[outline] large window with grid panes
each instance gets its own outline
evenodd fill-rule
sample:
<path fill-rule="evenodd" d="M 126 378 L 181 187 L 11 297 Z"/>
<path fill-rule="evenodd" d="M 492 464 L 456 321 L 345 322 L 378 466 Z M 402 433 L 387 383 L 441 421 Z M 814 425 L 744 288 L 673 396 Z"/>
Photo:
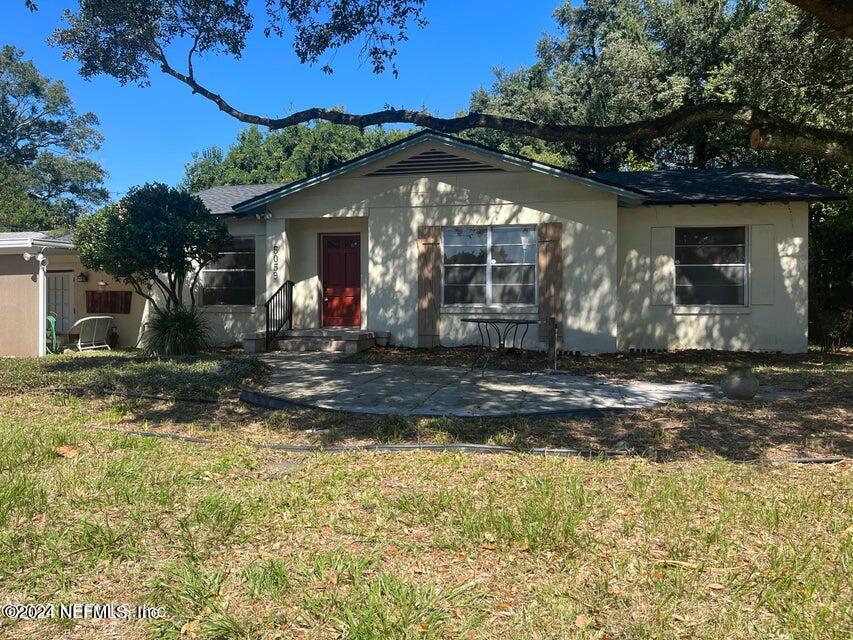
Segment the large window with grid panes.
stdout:
<path fill-rule="evenodd" d="M 535 226 L 514 226 L 449 227 L 443 228 L 442 245 L 443 250 L 442 263 L 443 305 L 536 305 L 537 293 L 537 247 Z"/>

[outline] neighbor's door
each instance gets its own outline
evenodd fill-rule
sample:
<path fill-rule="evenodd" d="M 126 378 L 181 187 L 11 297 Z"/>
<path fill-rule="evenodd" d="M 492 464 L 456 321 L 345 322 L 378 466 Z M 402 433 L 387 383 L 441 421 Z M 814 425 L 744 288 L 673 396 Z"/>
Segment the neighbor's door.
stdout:
<path fill-rule="evenodd" d="M 48 272 L 46 285 L 47 307 L 47 313 L 55 315 L 57 319 L 56 333 L 67 333 L 70 329 L 74 322 L 73 287 L 73 272 Z"/>
<path fill-rule="evenodd" d="M 360 235 L 322 235 L 322 262 L 323 302 L 322 306 L 323 326 L 346 326 L 359 327 L 361 323 L 361 292 Z"/>

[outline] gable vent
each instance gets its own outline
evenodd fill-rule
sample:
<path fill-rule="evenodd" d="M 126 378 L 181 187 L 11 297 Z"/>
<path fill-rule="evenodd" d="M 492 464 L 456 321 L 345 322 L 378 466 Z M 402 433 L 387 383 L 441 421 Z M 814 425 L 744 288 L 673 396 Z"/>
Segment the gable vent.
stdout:
<path fill-rule="evenodd" d="M 440 150 L 429 150 L 389 165 L 388 165 L 367 175 L 374 176 L 383 176 L 440 173 L 467 172 L 502 171 L 500 168 L 474 160 L 457 156 Z"/>

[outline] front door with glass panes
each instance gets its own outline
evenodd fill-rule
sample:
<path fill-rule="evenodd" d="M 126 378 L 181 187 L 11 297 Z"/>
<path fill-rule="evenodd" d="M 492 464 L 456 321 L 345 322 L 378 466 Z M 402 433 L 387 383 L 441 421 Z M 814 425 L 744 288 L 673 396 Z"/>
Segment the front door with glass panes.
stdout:
<path fill-rule="evenodd" d="M 73 272 L 69 271 L 48 271 L 46 281 L 46 295 L 47 313 L 56 316 L 56 333 L 67 333 L 74 323 L 74 315 L 75 311 L 73 302 L 74 290 Z"/>

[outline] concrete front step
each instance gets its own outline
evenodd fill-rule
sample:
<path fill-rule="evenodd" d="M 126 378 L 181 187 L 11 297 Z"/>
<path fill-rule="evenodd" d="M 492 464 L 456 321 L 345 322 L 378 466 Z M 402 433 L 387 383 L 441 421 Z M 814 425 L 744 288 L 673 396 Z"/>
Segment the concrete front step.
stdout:
<path fill-rule="evenodd" d="M 320 329 L 292 329 L 283 331 L 280 337 L 291 338 L 319 338 L 352 339 L 358 337 L 375 337 L 375 332 L 345 327 L 337 328 L 331 327 Z"/>
<path fill-rule="evenodd" d="M 380 335 L 376 332 L 353 329 L 297 329 L 284 332 L 278 339 L 278 349 L 283 351 L 296 352 L 321 351 L 352 354 L 368 349 L 376 345 L 377 341 L 387 340 L 387 335 Z"/>

